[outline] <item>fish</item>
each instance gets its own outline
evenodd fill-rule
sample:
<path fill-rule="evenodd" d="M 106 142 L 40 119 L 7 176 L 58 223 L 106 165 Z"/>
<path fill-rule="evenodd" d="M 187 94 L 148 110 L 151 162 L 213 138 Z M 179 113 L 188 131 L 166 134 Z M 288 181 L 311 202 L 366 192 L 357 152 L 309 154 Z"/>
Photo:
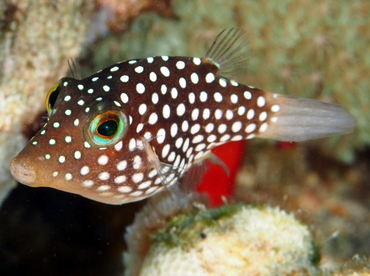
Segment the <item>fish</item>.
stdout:
<path fill-rule="evenodd" d="M 83 79 L 69 77 L 61 78 L 46 96 L 47 121 L 17 156 L 11 160 L 10 170 L 14 178 L 19 182 L 32 187 L 49 187 L 75 194 L 103 203 L 118 205 L 145 199 L 186 179 L 185 173 L 208 158 L 217 161 L 211 151 L 214 147 L 228 142 L 255 138 L 265 138 L 283 141 L 302 141 L 352 132 L 356 124 L 354 117 L 342 106 L 265 91 L 233 80 L 233 76 L 239 74 L 246 65 L 246 33 L 241 27 L 223 30 L 216 38 L 204 57 L 166 56 L 156 56 L 129 60 L 117 63 Z"/>

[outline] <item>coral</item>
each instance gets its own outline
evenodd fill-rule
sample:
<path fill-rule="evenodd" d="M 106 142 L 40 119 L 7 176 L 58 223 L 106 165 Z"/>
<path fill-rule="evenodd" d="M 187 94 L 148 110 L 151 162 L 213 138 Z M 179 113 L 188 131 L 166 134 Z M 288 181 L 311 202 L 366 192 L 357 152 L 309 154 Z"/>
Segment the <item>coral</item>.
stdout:
<path fill-rule="evenodd" d="M 9 172 L 9 161 L 24 145 L 26 141 L 25 134 L 30 135 L 34 130 L 26 128 L 25 125 L 32 125 L 39 114 L 45 110 L 45 94 L 60 77 L 64 76 L 68 68 L 67 60 L 75 57 L 79 54 L 89 20 L 89 14 L 92 10 L 93 2 L 81 0 L 55 1 L 50 5 L 50 1 L 10 0 L 4 0 L 0 6 L 0 45 L 1 49 L 0 56 L 0 148 L 1 155 L 0 160 L 0 199 L 4 198 L 8 191 L 16 184 Z M 37 122 L 35 128 L 38 128 Z"/>
<path fill-rule="evenodd" d="M 149 205 L 144 210 L 137 214 L 134 224 L 127 229 L 126 240 L 128 244 L 129 251 L 125 253 L 124 258 L 127 270 L 125 275 L 250 275 L 270 275 L 274 273 L 280 275 L 306 275 L 309 271 L 314 272 L 319 258 L 314 239 L 307 226 L 302 225 L 293 216 L 277 208 L 259 206 L 255 207 L 241 204 L 227 205 L 217 209 L 208 209 L 197 200 L 197 194 L 179 194 L 181 200 L 180 205 L 170 198 L 167 193 L 151 199 Z"/>

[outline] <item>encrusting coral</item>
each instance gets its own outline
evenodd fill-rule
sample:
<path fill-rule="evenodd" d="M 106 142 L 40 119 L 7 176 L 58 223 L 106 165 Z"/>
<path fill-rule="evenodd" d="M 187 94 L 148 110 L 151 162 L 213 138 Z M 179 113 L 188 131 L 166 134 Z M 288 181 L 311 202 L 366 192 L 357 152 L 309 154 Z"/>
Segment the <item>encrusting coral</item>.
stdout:
<path fill-rule="evenodd" d="M 129 251 L 124 254 L 124 261 L 126 265 L 126 276 L 141 275 L 173 275 L 271 275 L 275 273 L 279 275 L 296 275 L 315 271 L 319 258 L 314 239 L 308 227 L 297 221 L 293 216 L 277 208 L 258 206 L 254 207 L 241 204 L 226 205 L 217 209 L 207 209 L 204 199 L 194 193 L 186 194 L 176 191 L 177 197 L 173 198 L 166 192 L 151 199 L 148 204 L 136 217 L 134 224 L 128 228 L 125 237 L 128 244 Z"/>

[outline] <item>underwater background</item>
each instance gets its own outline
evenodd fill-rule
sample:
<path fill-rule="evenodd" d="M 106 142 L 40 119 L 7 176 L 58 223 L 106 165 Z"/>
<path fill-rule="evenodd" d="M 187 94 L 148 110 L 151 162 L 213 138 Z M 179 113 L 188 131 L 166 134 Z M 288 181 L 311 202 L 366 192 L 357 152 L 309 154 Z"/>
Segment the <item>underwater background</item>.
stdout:
<path fill-rule="evenodd" d="M 100 69 L 122 60 L 158 55 L 204 56 L 214 38 L 222 29 L 236 27 L 244 28 L 249 38 L 250 57 L 244 73 L 235 77 L 238 81 L 269 91 L 284 94 L 310 98 L 343 105 L 356 117 L 357 126 L 353 134 L 294 144 L 255 139 L 248 142 L 243 165 L 238 175 L 234 192 L 234 200 L 251 204 L 267 204 L 280 207 L 294 214 L 313 229 L 321 254 L 321 265 L 328 268 L 341 266 L 353 258 L 360 263 L 360 270 L 368 265 L 363 257 L 370 255 L 370 149 L 369 109 L 370 105 L 370 50 L 368 46 L 370 41 L 370 3 L 366 1 L 302 0 L 263 1 L 241 0 L 155 0 L 121 1 L 117 0 L 83 1 L 4 0 L 0 7 L 0 153 L 0 188 L 2 203 L 0 211 L 0 275 L 38 275 L 42 273 L 50 275 L 123 275 L 122 251 L 126 248 L 123 237 L 126 226 L 132 223 L 135 214 L 146 202 L 141 202 L 118 206 L 109 206 L 58 191 L 44 188 L 33 189 L 22 185 L 16 185 L 9 172 L 9 162 L 40 127 L 45 117 L 45 95 L 58 79 L 67 75 L 69 59 L 76 59 L 81 75 L 85 77 Z"/>

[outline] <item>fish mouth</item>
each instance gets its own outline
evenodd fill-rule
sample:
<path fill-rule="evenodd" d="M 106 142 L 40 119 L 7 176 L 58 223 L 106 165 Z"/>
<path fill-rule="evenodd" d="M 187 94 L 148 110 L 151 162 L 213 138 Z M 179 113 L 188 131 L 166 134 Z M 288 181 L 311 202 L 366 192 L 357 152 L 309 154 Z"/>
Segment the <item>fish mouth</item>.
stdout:
<path fill-rule="evenodd" d="M 13 158 L 10 164 L 10 171 L 14 178 L 19 182 L 23 184 L 30 185 L 34 183 L 36 178 L 36 174 L 34 170 L 28 167 L 19 160 L 17 158 Z"/>

